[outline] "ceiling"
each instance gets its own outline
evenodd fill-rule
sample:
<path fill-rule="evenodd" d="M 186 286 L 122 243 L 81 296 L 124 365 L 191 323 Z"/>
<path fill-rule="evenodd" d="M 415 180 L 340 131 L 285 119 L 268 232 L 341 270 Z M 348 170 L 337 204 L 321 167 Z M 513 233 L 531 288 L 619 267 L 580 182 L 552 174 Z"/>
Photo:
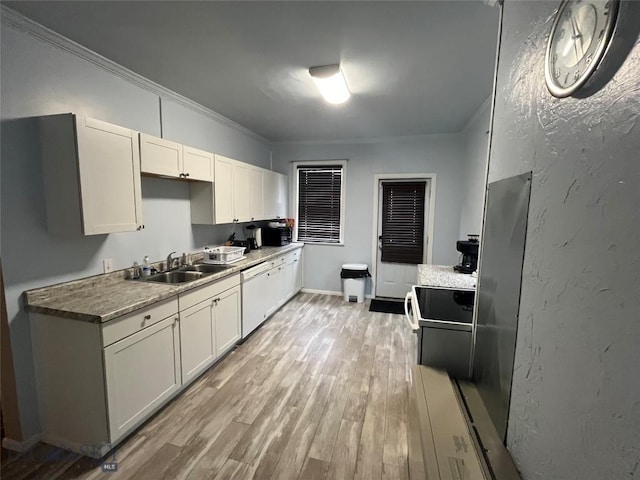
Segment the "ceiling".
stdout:
<path fill-rule="evenodd" d="M 479 1 L 355 1 L 236 1 L 230 2 L 208 1 L 24 1 L 3 3 L 26 16 L 153 81 L 195 101 L 273 141 L 342 140 L 458 132 L 491 93 L 499 11 Z M 308 73 L 308 67 L 340 62 L 353 95 L 348 102 L 337 107 L 323 102 Z"/>

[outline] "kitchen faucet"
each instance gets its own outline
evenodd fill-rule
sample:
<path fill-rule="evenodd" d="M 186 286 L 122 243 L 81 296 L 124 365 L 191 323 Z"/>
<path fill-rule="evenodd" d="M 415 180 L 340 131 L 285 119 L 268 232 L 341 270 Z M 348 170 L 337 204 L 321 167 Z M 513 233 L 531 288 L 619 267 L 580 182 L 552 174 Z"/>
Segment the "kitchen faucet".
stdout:
<path fill-rule="evenodd" d="M 168 254 L 166 262 L 167 262 L 167 270 L 171 270 L 173 267 L 173 263 L 175 260 L 179 260 L 179 258 L 172 258 L 172 254 L 173 254 L 177 253 L 174 251 Z"/>

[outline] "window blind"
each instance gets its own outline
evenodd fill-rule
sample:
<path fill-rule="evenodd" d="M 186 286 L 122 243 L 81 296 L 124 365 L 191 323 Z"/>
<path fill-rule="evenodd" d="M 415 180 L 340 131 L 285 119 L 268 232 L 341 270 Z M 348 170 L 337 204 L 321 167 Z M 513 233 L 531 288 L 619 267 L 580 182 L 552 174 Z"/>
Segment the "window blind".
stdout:
<path fill-rule="evenodd" d="M 324 166 L 322 167 L 298 167 L 298 241 L 309 242 L 340 243 L 342 172 L 342 166 Z"/>
<path fill-rule="evenodd" d="M 426 182 L 384 182 L 383 187 L 382 232 L 382 261 L 407 264 L 422 264 L 424 243 L 424 224 L 425 190 Z"/>

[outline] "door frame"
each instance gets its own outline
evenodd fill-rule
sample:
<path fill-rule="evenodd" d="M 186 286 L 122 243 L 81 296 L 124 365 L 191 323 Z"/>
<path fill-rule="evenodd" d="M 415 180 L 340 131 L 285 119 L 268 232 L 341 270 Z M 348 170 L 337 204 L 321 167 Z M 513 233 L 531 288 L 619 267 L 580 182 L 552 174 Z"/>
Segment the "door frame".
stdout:
<path fill-rule="evenodd" d="M 429 182 L 428 213 L 428 221 L 425 227 L 427 237 L 426 254 L 426 263 L 431 264 L 433 251 L 433 238 L 435 218 L 436 181 L 437 175 L 434 173 L 390 173 L 386 174 L 374 174 L 373 202 L 372 244 L 372 266 L 371 270 L 372 276 L 372 287 L 371 294 L 374 299 L 376 295 L 377 266 L 378 244 L 378 228 L 379 206 L 379 186 L 381 181 L 392 180 L 416 180 L 421 179 Z"/>

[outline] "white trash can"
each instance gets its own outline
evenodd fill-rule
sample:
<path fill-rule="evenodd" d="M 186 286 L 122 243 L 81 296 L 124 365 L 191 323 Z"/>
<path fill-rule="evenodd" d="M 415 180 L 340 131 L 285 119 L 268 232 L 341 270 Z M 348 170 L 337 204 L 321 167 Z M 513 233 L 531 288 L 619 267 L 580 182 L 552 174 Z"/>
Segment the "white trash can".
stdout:
<path fill-rule="evenodd" d="M 343 283 L 343 288 L 344 300 L 348 302 L 361 303 L 364 301 L 366 278 L 371 276 L 368 270 L 368 264 L 357 264 L 343 264 L 342 267 L 341 276 Z"/>

